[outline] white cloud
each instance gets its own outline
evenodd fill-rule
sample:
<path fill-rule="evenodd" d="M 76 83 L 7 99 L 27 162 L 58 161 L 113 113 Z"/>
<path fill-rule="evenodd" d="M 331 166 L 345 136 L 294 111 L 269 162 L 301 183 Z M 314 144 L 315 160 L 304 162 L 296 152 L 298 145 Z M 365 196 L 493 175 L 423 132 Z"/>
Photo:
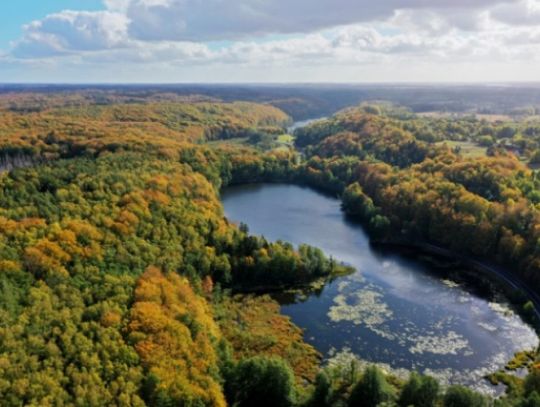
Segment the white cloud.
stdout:
<path fill-rule="evenodd" d="M 89 12 L 62 11 L 64 12 L 49 15 L 43 19 L 30 23 L 24 27 L 24 37 L 14 46 L 13 55 L 20 57 L 43 57 L 64 54 L 79 51 L 94 51 L 121 47 L 126 45 L 128 38 L 127 34 L 128 20 L 125 14 L 107 11 Z"/>
<path fill-rule="evenodd" d="M 506 24 L 517 25 L 528 25 L 532 26 L 540 24 L 540 0 L 522 0 L 517 4 L 507 5 L 501 5 L 493 9 L 489 14 L 495 19 Z"/>
<path fill-rule="evenodd" d="M 292 80 L 296 77 L 317 80 L 326 68 L 329 80 L 334 72 L 343 72 L 350 76 L 363 69 L 373 69 L 374 75 L 390 75 L 390 69 L 405 77 L 405 71 L 418 72 L 418 80 L 426 79 L 430 71 L 453 66 L 465 66 L 472 73 L 498 64 L 505 73 L 517 63 L 540 66 L 540 23 L 534 23 L 540 16 L 536 7 L 540 0 L 501 1 L 485 0 L 255 0 L 104 0 L 107 10 L 94 12 L 68 11 L 52 14 L 25 26 L 23 36 L 3 58 L 8 58 L 12 67 L 22 60 L 28 67 L 32 61 L 43 61 L 60 66 L 72 66 L 74 71 L 89 69 L 119 72 L 123 69 L 133 72 L 159 73 L 191 72 L 193 79 L 213 69 L 216 73 L 208 79 L 243 77 L 241 72 L 249 72 L 254 77 L 272 72 L 284 72 L 282 80 Z M 230 40 L 214 43 L 209 40 Z"/>
<path fill-rule="evenodd" d="M 156 0 L 130 0 L 127 10 L 127 14 L 131 21 L 129 28 L 131 35 L 142 40 L 178 40 L 201 41 L 244 38 L 249 36 L 276 33 L 304 33 L 337 26 L 390 18 L 399 10 L 438 10 L 448 14 L 462 12 L 460 21 L 465 22 L 468 12 L 462 11 L 478 9 L 502 3 L 514 3 L 514 0 L 335 0 Z"/>

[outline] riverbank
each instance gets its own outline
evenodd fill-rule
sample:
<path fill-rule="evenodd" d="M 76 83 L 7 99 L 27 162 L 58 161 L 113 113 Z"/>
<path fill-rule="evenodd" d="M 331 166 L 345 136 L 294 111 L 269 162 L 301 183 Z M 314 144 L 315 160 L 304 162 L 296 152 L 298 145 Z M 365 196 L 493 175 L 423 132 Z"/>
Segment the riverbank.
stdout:
<path fill-rule="evenodd" d="M 532 302 L 535 320 L 530 321 L 536 330 L 540 333 L 540 297 L 535 291 L 531 289 L 521 280 L 501 266 L 485 259 L 475 258 L 455 252 L 449 249 L 425 242 L 416 242 L 394 239 L 386 240 L 374 240 L 370 243 L 375 246 L 390 248 L 413 249 L 429 255 L 434 255 L 453 260 L 468 268 L 473 269 L 479 272 L 483 273 L 487 276 L 494 277 L 499 281 L 515 292 L 519 297 L 520 293 Z"/>

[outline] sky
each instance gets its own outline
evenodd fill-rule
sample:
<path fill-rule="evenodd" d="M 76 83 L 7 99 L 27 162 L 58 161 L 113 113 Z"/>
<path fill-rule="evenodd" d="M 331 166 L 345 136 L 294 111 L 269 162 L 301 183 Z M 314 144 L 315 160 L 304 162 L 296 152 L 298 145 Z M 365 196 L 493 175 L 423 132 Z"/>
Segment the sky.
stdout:
<path fill-rule="evenodd" d="M 540 0 L 53 0 L 5 0 L 0 3 L 0 83 L 284 83 L 323 82 L 327 83 L 466 82 L 540 82 Z"/>

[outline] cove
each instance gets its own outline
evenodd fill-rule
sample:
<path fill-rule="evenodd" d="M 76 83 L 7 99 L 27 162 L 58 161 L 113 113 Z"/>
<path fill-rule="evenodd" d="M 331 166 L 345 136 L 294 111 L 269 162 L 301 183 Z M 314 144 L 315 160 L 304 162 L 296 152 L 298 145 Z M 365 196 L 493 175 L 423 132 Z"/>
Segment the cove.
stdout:
<path fill-rule="evenodd" d="M 321 352 L 327 363 L 354 357 L 369 363 L 378 363 L 397 374 L 412 370 L 433 375 L 445 383 L 467 384 L 487 393 L 495 393 L 501 390 L 490 386 L 484 376 L 504 366 L 516 351 L 531 349 L 538 345 L 537 335 L 507 304 L 502 296 L 482 297 L 466 287 L 438 276 L 428 263 L 390 251 L 379 252 L 370 246 L 368 237 L 360 225 L 348 221 L 340 207 L 340 201 L 311 189 L 294 185 L 274 184 L 231 186 L 221 194 L 227 218 L 231 221 L 248 224 L 251 234 L 262 235 L 271 241 L 284 240 L 296 245 L 306 243 L 322 249 L 326 254 L 355 267 L 357 271 L 351 275 L 334 280 L 314 295 L 282 300 L 282 313 L 289 316 L 293 322 L 305 330 L 305 339 Z"/>

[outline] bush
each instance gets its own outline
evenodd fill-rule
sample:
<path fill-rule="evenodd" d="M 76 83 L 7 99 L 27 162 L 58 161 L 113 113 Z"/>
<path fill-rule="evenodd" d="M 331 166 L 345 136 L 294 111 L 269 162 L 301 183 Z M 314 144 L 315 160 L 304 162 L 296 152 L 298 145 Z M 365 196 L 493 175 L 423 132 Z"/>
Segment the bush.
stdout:
<path fill-rule="evenodd" d="M 443 403 L 445 407 L 483 407 L 487 406 L 486 399 L 481 395 L 463 386 L 456 385 L 458 386 L 451 386 L 447 391 L 444 398 L 444 403 Z"/>
<path fill-rule="evenodd" d="M 534 392 L 540 392 L 540 369 L 533 369 L 527 376 L 524 383 L 524 390 L 526 395 L 529 395 Z"/>
<path fill-rule="evenodd" d="M 330 406 L 331 390 L 331 386 L 330 381 L 327 375 L 322 370 L 317 376 L 315 382 L 315 388 L 309 400 L 306 404 L 306 407 L 325 407 Z"/>
<path fill-rule="evenodd" d="M 412 405 L 416 407 L 430 407 L 434 405 L 438 396 L 439 388 L 439 384 L 434 378 L 427 376 L 421 376 L 415 373 L 412 373 L 408 381 L 403 388 L 399 401 L 399 405 L 405 407 Z"/>
<path fill-rule="evenodd" d="M 233 369 L 230 380 L 231 382 L 228 388 L 228 396 L 230 405 L 241 407 L 248 407 L 252 406 L 263 407 L 288 407 L 294 404 L 296 398 L 296 394 L 294 386 L 294 378 L 292 370 L 282 359 L 261 357 L 255 357 L 243 360 Z"/>
<path fill-rule="evenodd" d="M 367 368 L 359 382 L 353 387 L 349 400 L 349 407 L 374 407 L 384 402 L 392 400 L 394 395 L 391 387 L 382 373 L 375 365 Z"/>
<path fill-rule="evenodd" d="M 540 407 L 540 398 L 539 394 L 535 391 L 529 395 L 529 397 L 519 402 L 518 407 Z"/>

